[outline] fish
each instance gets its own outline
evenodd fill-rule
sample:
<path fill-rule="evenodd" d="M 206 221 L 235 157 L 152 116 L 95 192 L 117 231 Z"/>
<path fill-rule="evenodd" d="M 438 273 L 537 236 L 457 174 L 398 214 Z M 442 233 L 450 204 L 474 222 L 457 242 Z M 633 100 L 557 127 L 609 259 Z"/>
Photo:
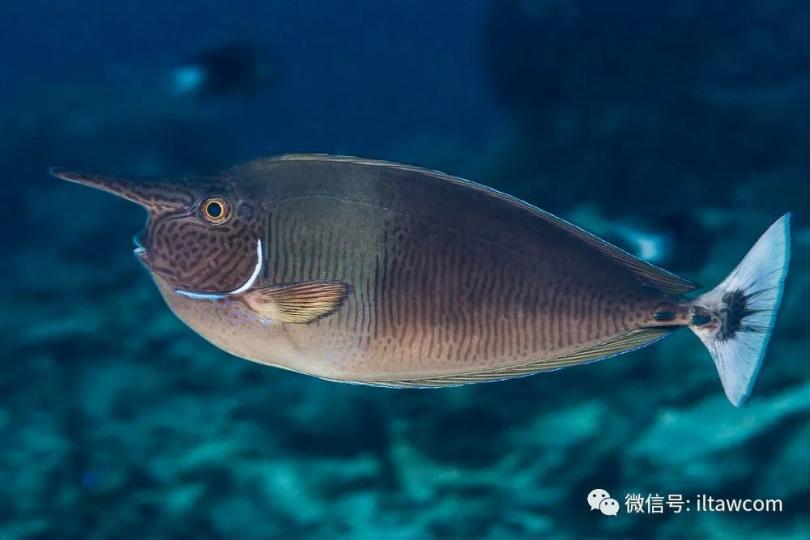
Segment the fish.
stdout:
<path fill-rule="evenodd" d="M 240 43 L 236 43 L 203 50 L 171 72 L 171 90 L 176 95 L 190 95 L 202 99 L 230 95 L 253 96 L 263 87 L 276 82 L 278 75 L 278 62 L 271 53 L 256 45 Z"/>
<path fill-rule="evenodd" d="M 636 257 L 561 218 L 495 189 L 434 170 L 384 161 L 322 154 L 288 154 L 247 162 L 215 175 L 169 179 L 98 175 L 52 168 L 52 176 L 109 192 L 142 206 L 148 213 L 145 229 L 135 236 L 135 255 L 149 272 L 165 302 L 181 321 L 214 345 L 234 356 L 332 381 L 398 388 L 433 388 L 510 379 L 609 358 L 645 347 L 680 329 L 689 328 L 705 345 L 715 363 L 725 394 L 734 406 L 742 406 L 750 395 L 775 324 L 790 260 L 790 212 L 775 221 L 720 284 L 699 296 L 689 295 L 698 285 Z"/>

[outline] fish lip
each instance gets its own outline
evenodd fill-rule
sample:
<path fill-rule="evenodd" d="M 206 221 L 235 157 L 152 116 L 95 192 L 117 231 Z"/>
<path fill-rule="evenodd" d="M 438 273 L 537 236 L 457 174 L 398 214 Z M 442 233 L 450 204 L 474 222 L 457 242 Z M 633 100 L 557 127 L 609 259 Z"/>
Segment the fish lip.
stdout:
<path fill-rule="evenodd" d="M 133 251 L 133 253 L 136 257 L 145 267 L 149 268 L 148 259 L 148 255 L 146 247 L 144 245 L 143 240 L 146 230 L 141 230 L 133 236 L 133 242 L 136 247 Z"/>
<path fill-rule="evenodd" d="M 143 238 L 146 232 L 145 230 L 141 230 L 133 236 L 133 242 L 136 247 L 135 252 L 145 252 L 146 250 L 144 245 Z"/>

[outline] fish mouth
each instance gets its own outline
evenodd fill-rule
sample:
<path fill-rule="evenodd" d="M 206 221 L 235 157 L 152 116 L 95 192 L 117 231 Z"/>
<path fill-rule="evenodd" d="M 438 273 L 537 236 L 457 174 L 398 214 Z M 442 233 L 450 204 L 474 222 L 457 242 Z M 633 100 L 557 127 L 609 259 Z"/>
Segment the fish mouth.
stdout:
<path fill-rule="evenodd" d="M 147 250 L 144 243 L 145 239 L 146 232 L 145 230 L 141 230 L 133 236 L 133 244 L 135 245 L 135 249 L 133 251 L 134 254 L 139 261 L 145 265 L 147 265 Z"/>
<path fill-rule="evenodd" d="M 141 230 L 133 236 L 133 243 L 136 247 L 135 252 L 145 252 L 146 250 L 143 240 L 146 232 L 145 230 Z"/>

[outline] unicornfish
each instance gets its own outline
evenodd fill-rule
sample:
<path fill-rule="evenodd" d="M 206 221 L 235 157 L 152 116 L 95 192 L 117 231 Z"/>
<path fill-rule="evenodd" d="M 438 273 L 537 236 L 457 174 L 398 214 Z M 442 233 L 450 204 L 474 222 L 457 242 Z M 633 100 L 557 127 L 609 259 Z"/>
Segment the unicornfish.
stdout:
<path fill-rule="evenodd" d="M 681 328 L 689 328 L 705 344 L 715 364 L 727 398 L 738 407 L 746 401 L 760 369 L 781 300 L 790 254 L 789 213 L 774 222 L 720 285 L 699 296 L 687 295 L 696 284 L 633 256 L 574 225 L 525 202 L 485 186 L 431 170 L 388 162 L 332 155 L 296 154 L 256 160 L 212 176 L 166 180 L 97 175 L 52 169 L 53 176 L 113 193 L 147 209 L 147 227 L 135 237 L 135 255 L 145 265 L 170 309 L 203 338 L 235 356 L 329 380 L 392 387 L 442 387 L 513 378 L 607 358 L 644 347 Z"/>

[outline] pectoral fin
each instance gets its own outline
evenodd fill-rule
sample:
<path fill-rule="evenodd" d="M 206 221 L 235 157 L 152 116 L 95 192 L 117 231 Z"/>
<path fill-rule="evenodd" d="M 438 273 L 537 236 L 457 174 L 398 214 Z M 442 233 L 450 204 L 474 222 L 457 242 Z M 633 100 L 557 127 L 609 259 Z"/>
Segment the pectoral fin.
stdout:
<path fill-rule="evenodd" d="M 350 290 L 350 285 L 339 281 L 311 281 L 307 282 L 276 286 L 250 291 L 243 296 L 245 303 L 260 316 L 267 319 L 288 323 L 306 324 L 328 315 L 337 310 L 346 298 Z"/>

